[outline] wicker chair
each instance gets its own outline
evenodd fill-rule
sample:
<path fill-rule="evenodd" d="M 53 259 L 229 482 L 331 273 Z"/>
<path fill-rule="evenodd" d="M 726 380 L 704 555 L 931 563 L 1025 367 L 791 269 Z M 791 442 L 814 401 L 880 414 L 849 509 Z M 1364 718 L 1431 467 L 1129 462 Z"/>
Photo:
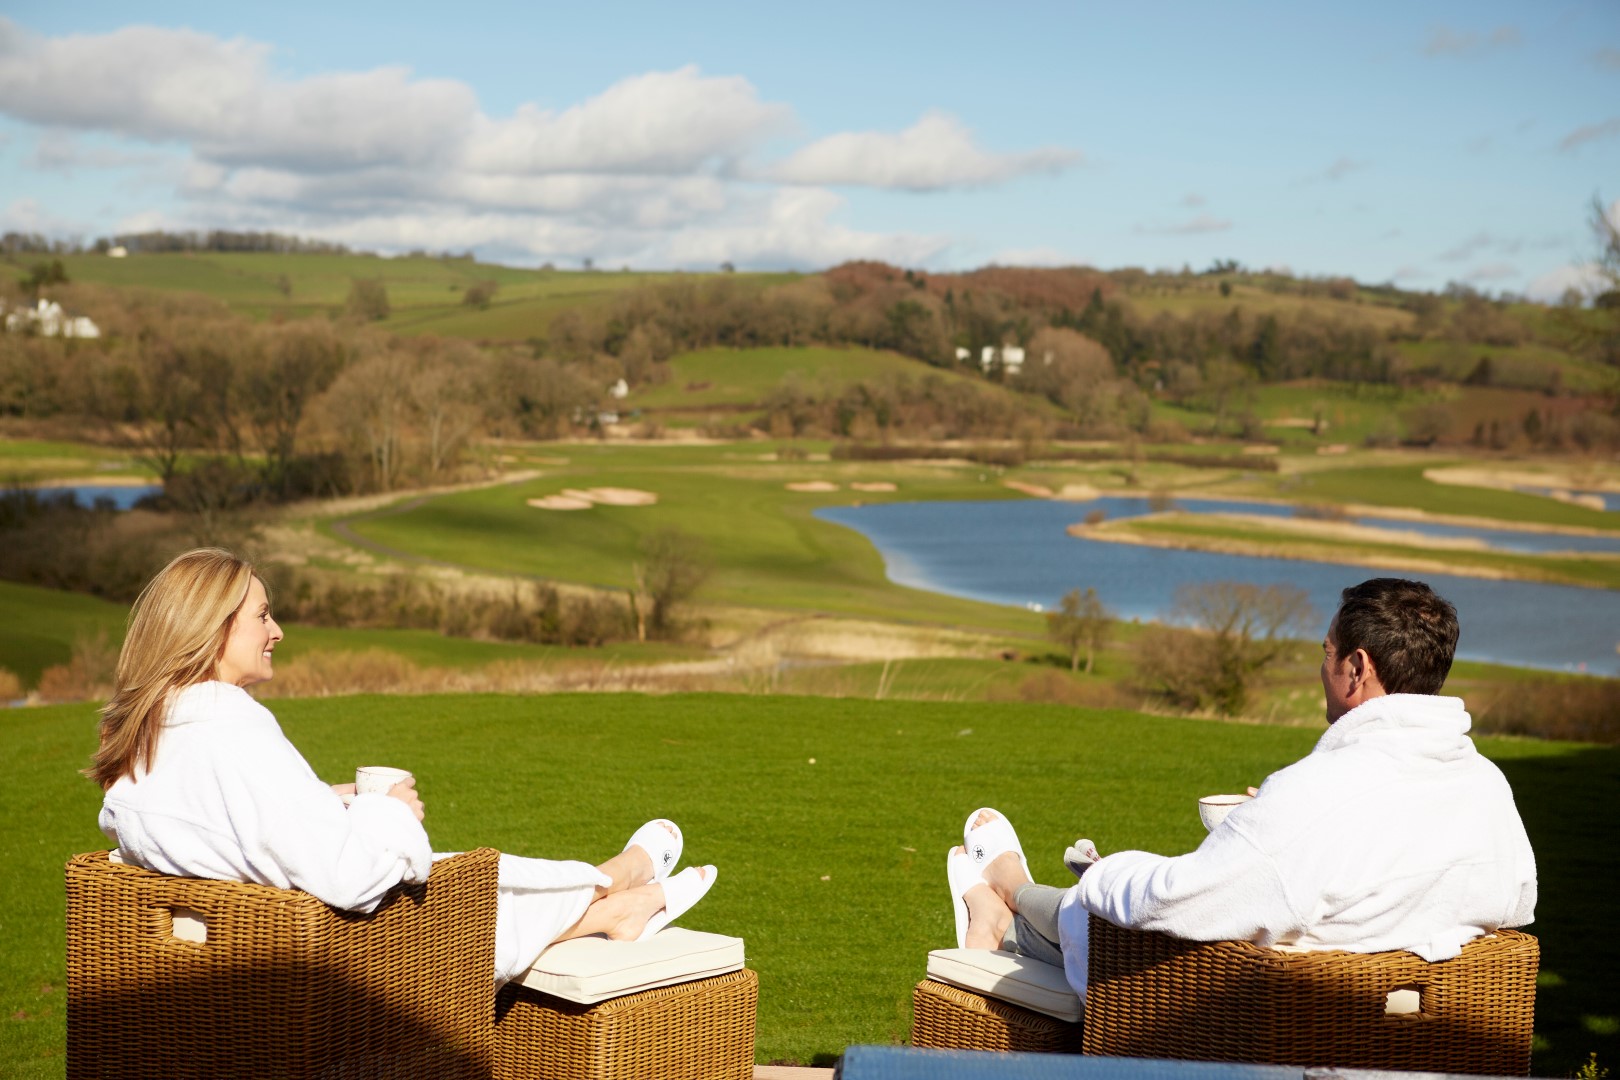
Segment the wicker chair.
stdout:
<path fill-rule="evenodd" d="M 1455 959 L 1431 964 L 1410 953 L 1285 952 L 1261 948 L 1246 942 L 1189 942 L 1160 934 L 1119 928 L 1093 915 L 1090 922 L 1090 959 L 1082 1043 L 1086 1054 L 1497 1075 L 1528 1075 L 1539 946 L 1534 937 L 1506 929 L 1469 943 Z M 1392 991 L 1416 991 L 1415 1011 L 1389 1012 Z"/>
<path fill-rule="evenodd" d="M 105 852 L 74 856 L 67 865 L 68 1080 L 92 1077 L 210 1078 L 251 1077 L 489 1078 L 493 1065 L 493 981 L 498 851 L 482 849 L 436 863 L 427 884 L 397 886 L 370 916 L 337 911 L 303 892 L 253 885 L 172 877 L 109 861 Z"/>

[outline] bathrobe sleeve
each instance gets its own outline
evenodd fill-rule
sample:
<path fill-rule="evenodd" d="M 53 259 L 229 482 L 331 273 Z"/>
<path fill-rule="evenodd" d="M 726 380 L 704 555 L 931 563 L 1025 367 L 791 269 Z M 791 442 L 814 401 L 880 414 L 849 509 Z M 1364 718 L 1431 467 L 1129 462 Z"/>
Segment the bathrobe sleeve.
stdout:
<path fill-rule="evenodd" d="M 1265 945 L 1288 940 L 1306 924 L 1289 897 L 1283 877 L 1273 859 L 1236 828 L 1220 828 L 1210 834 L 1196 851 L 1170 858 L 1142 851 L 1124 851 L 1107 856 L 1090 867 L 1077 886 L 1079 902 L 1087 909 L 1118 925 L 1161 932 L 1192 940 L 1244 939 Z"/>
<path fill-rule="evenodd" d="M 338 795 L 317 776 L 272 720 L 270 728 L 258 727 L 228 740 L 216 739 L 208 749 L 227 824 L 255 880 L 308 892 L 336 908 L 372 912 L 388 889 L 399 882 L 425 882 L 433 857 L 425 829 L 402 801 L 380 794 L 359 795 L 347 809 Z"/>

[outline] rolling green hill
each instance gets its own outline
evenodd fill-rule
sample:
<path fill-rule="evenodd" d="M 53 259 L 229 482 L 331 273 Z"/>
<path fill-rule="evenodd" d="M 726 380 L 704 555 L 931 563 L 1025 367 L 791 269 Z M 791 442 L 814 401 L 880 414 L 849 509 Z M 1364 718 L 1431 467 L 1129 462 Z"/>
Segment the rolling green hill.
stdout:
<path fill-rule="evenodd" d="M 470 259 L 409 256 L 386 258 L 372 255 L 180 252 L 112 258 L 91 253 L 61 257 L 70 280 L 104 285 L 193 292 L 220 300 L 236 311 L 257 318 L 276 316 L 294 317 L 341 311 L 354 278 L 382 280 L 393 311 L 381 327 L 403 334 L 427 333 L 478 340 L 522 340 L 541 335 L 559 310 L 598 304 L 626 290 L 681 276 L 671 272 L 534 270 L 476 262 Z M 481 281 L 493 281 L 499 286 L 488 309 L 479 310 L 462 303 L 467 288 Z M 736 274 L 734 279 L 763 286 L 795 276 L 781 274 Z M 22 255 L 11 260 L 20 267 L 32 259 Z"/>

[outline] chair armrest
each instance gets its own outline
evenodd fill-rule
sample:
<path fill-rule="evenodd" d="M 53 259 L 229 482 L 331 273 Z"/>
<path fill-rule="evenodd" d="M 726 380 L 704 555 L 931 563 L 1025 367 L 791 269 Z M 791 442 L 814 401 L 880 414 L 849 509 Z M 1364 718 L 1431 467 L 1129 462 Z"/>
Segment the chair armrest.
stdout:
<path fill-rule="evenodd" d="M 370 915 L 336 910 L 303 892 L 252 884 L 171 877 L 108 861 L 105 852 L 76 856 L 67 863 L 68 1073 L 73 1076 L 339 1075 L 360 1067 L 367 1076 L 475 1075 L 489 1063 L 493 1017 L 494 940 L 499 852 L 484 848 L 439 861 L 424 884 L 395 886 Z"/>

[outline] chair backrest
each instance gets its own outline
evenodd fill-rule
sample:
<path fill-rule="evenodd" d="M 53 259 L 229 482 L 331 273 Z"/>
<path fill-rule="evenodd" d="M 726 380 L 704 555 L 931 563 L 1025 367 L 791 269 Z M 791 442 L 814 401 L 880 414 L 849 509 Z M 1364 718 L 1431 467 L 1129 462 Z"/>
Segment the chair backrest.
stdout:
<path fill-rule="evenodd" d="M 1236 941 L 1195 942 L 1118 927 L 1092 915 L 1083 1042 L 1085 1054 L 1497 1075 L 1528 1075 L 1539 947 L 1535 937 L 1506 929 L 1468 943 L 1457 958 L 1432 964 L 1409 952 L 1358 953 L 1278 951 Z"/>
<path fill-rule="evenodd" d="M 105 851 L 75 856 L 67 863 L 67 1077 L 213 1078 L 233 1076 L 488 1077 L 491 1066 L 495 922 L 499 852 L 482 849 L 436 863 L 426 884 L 396 886 L 369 916 L 336 910 L 303 892 L 241 883 L 172 877 L 109 861 Z"/>

